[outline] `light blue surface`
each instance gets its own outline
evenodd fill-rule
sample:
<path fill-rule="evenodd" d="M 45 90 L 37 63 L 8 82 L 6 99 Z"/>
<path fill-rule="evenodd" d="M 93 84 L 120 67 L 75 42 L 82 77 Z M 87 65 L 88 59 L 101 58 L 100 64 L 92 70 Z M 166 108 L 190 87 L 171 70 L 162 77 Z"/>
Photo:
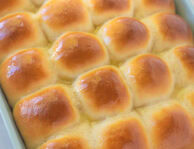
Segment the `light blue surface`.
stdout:
<path fill-rule="evenodd" d="M 10 109 L 0 89 L 0 111 L 1 115 L 0 119 L 0 149 L 13 149 L 11 148 L 18 149 L 24 149 L 24 146 L 20 136 L 19 135 L 11 114 Z M 194 32 L 194 0 L 175 0 L 177 7 L 177 12 L 189 22 L 189 23 L 193 30 Z M 3 119 L 5 125 L 3 126 L 2 124 L 2 120 Z M 6 133 L 5 128 L 6 125 L 7 131 L 9 133 Z M 10 144 L 11 142 L 12 144 L 12 145 Z M 1 116 L 2 118 L 1 120 Z M 9 134 L 9 138 L 8 136 Z"/>

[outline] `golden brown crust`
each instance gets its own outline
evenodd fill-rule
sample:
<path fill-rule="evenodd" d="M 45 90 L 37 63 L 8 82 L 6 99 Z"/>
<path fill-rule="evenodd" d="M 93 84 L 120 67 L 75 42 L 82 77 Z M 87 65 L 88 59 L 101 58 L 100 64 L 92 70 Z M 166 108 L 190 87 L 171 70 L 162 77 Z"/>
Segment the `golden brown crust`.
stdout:
<path fill-rule="evenodd" d="M 102 27 L 99 33 L 105 44 L 108 48 L 113 56 L 114 57 L 118 59 L 122 59 L 124 57 L 131 56 L 138 53 L 139 52 L 144 52 L 148 50 L 149 48 L 149 44 L 151 39 L 150 34 L 147 28 L 144 24 L 137 20 L 132 18 L 126 17 L 118 17 L 109 22 Z"/>
<path fill-rule="evenodd" d="M 194 147 L 194 129 L 192 120 L 183 108 L 179 106 L 175 105 L 175 106 L 164 108 L 153 116 L 154 120 L 154 124 L 155 124 L 152 131 L 152 137 L 154 144 L 154 148 L 161 149 L 190 149 Z"/>
<path fill-rule="evenodd" d="M 123 120 L 114 124 L 113 124 L 107 128 L 108 129 L 104 132 L 103 141 L 104 141 L 102 149 L 119 149 L 123 148 L 138 149 L 148 149 L 148 142 L 147 137 L 141 123 L 137 120 L 137 119 L 133 118 L 128 120 Z"/>
<path fill-rule="evenodd" d="M 110 11 L 124 11 L 129 9 L 130 7 L 130 3 L 132 3 L 128 0 L 92 0 L 92 2 L 94 6 L 95 11 L 99 13 L 104 13 Z"/>
<path fill-rule="evenodd" d="M 126 87 L 123 81 L 120 77 L 117 71 L 112 67 L 103 67 L 105 68 L 98 69 L 91 72 L 85 75 L 80 78 L 80 91 L 84 96 L 86 101 L 84 102 L 88 102 L 93 108 L 97 110 L 97 111 L 101 109 L 108 110 L 117 108 L 124 107 L 129 104 L 130 100 L 130 96 Z"/>
<path fill-rule="evenodd" d="M 127 77 L 131 77 L 135 82 L 136 83 L 132 86 L 135 87 L 138 94 L 139 99 L 143 99 L 151 97 L 160 96 L 161 96 L 168 93 L 172 86 L 172 78 L 171 73 L 167 65 L 163 60 L 158 57 L 154 55 L 149 54 L 146 54 L 138 56 L 130 61 L 128 66 L 128 70 L 130 70 L 129 74 L 127 74 Z"/>
<path fill-rule="evenodd" d="M 178 15 L 167 13 L 162 13 L 157 15 L 156 16 L 156 20 L 159 26 L 159 29 L 161 33 L 165 39 L 165 40 L 176 41 L 188 41 L 192 42 L 192 33 L 191 29 L 187 23 L 180 17 Z"/>
<path fill-rule="evenodd" d="M 83 138 L 73 137 L 66 137 L 62 138 L 49 141 L 41 146 L 39 149 L 88 149 L 88 147 L 87 143 Z"/>
<path fill-rule="evenodd" d="M 104 48 L 100 41 L 94 36 L 91 34 L 80 32 L 70 32 L 72 33 L 68 33 L 63 36 L 57 41 L 52 49 L 53 49 L 53 54 L 52 59 L 58 64 L 56 65 L 60 65 L 63 70 L 64 68 L 64 71 L 78 73 L 81 71 L 79 70 L 84 70 L 89 68 L 93 65 L 95 66 L 103 62 L 107 59 L 107 53 L 106 53 Z"/>
<path fill-rule="evenodd" d="M 2 84 L 3 89 L 7 95 L 10 103 L 13 106 L 17 100 L 18 100 L 23 96 L 48 83 L 48 84 L 55 81 L 55 77 L 54 72 L 50 69 L 52 69 L 46 55 L 42 49 L 38 49 L 34 48 L 35 49 L 29 49 L 18 52 L 7 59 L 2 63 L 1 68 L 1 75 L 0 79 Z"/>
<path fill-rule="evenodd" d="M 24 137 L 25 140 L 33 143 L 40 139 L 41 138 L 48 137 L 50 134 L 55 132 L 60 129 L 68 126 L 75 122 L 77 118 L 77 115 L 73 106 L 70 98 L 66 90 L 61 86 L 51 86 L 33 94 L 23 99 L 19 102 L 16 105 L 14 109 L 14 117 L 19 128 Z"/>
<path fill-rule="evenodd" d="M 187 73 L 189 78 L 194 80 L 194 47 L 192 46 L 182 46 L 184 47 L 179 47 L 174 50 L 175 55 L 176 55 L 184 67 L 184 69 L 185 69 Z"/>
<path fill-rule="evenodd" d="M 31 40 L 35 37 L 34 31 L 34 27 L 32 24 L 32 19 L 30 15 L 25 13 L 16 13 L 11 15 L 10 15 L 3 18 L 0 21 L 1 26 L 0 27 L 0 37 L 1 35 L 0 42 L 0 57 L 2 57 L 12 51 L 20 47 Z"/>
<path fill-rule="evenodd" d="M 40 11 L 41 20 L 45 22 L 47 24 L 53 29 L 56 30 L 66 28 L 64 27 L 75 25 L 81 23 L 79 22 L 84 22 L 87 18 L 86 13 L 87 13 L 83 7 L 83 2 L 82 4 L 81 0 L 70 0 L 72 1 L 66 0 L 50 0 L 50 1 L 43 5 L 43 6 Z"/>

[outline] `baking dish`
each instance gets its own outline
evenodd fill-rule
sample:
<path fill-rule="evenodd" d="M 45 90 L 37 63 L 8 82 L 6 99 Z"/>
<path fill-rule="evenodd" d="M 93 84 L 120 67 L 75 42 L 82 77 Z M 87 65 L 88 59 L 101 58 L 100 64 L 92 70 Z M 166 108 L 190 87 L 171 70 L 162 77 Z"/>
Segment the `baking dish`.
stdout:
<path fill-rule="evenodd" d="M 24 149 L 25 147 L 22 138 L 19 133 L 19 131 L 18 131 L 12 116 L 11 109 L 9 106 L 3 93 L 1 89 L 0 92 L 0 112 L 2 116 L 4 123 L 6 127 L 11 140 L 12 144 L 15 149 Z M 194 4 L 193 0 L 175 0 L 176 2 L 177 9 L 177 13 L 179 14 L 189 22 L 194 32 Z"/>

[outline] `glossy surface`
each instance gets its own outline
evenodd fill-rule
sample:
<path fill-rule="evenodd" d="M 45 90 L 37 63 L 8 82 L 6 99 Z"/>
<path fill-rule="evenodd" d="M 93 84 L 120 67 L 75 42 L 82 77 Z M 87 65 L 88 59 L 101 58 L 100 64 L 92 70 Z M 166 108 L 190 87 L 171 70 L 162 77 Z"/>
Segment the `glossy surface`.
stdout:
<path fill-rule="evenodd" d="M 181 107 L 177 105 L 173 105 L 172 107 L 168 107 L 164 108 L 160 111 L 159 112 L 154 114 L 153 119 L 153 123 L 155 124 L 152 131 L 152 140 L 154 144 L 154 148 L 161 149 L 190 149 L 194 148 L 194 132 L 193 121 L 182 107 Z"/>
<path fill-rule="evenodd" d="M 146 137 L 145 131 L 140 121 L 134 118 L 130 118 L 132 119 L 117 121 L 119 122 L 114 123 L 107 128 L 104 133 L 104 135 L 102 138 L 103 142 L 102 149 L 142 149 L 149 149 L 148 144 L 147 135 Z"/>
<path fill-rule="evenodd" d="M 95 66 L 97 66 L 107 61 L 108 57 L 103 45 L 102 44 L 94 35 L 86 33 L 76 32 L 72 32 L 66 34 L 57 40 L 57 41 L 52 49 L 53 55 L 52 53 L 52 58 L 55 62 L 57 66 L 58 68 L 59 66 L 59 71 L 73 73 L 76 75 Z"/>
<path fill-rule="evenodd" d="M 20 98 L 31 90 L 33 91 L 33 90 L 41 85 L 44 85 L 47 81 L 52 82 L 49 80 L 54 80 L 54 76 L 52 71 L 49 65 L 48 59 L 44 57 L 48 56 L 45 53 L 39 49 L 28 49 L 19 52 L 12 56 L 3 63 L 1 67 L 1 75 L 0 79 L 2 84 L 2 87 L 4 90 L 8 95 L 9 102 L 10 102 L 12 106 Z"/>
<path fill-rule="evenodd" d="M 139 52 L 146 52 L 149 46 L 149 42 L 151 39 L 150 34 L 147 28 L 144 24 L 137 20 L 132 18 L 124 17 L 119 17 L 105 24 L 101 29 L 100 34 L 105 44 L 108 48 L 111 54 L 118 59 L 122 59 L 124 57 L 131 56 Z"/>
<path fill-rule="evenodd" d="M 85 22 L 88 18 L 87 19 L 88 15 L 86 10 L 83 6 L 83 2 L 82 4 L 81 0 L 51 0 L 42 6 L 39 13 L 40 13 L 41 20 L 53 29 L 55 30 L 62 29 L 66 28 L 66 27 L 74 25 L 75 26 L 79 26 L 79 23 Z"/>
<path fill-rule="evenodd" d="M 184 68 L 187 73 L 188 77 L 192 80 L 194 81 L 194 47 L 192 46 L 183 46 L 185 47 L 180 47 L 175 49 L 174 52 L 174 53 L 180 61 Z"/>
<path fill-rule="evenodd" d="M 97 112 L 99 113 L 104 111 L 106 113 L 113 113 L 117 111 L 122 111 L 130 107 L 131 103 L 131 96 L 127 87 L 122 77 L 119 73 L 118 70 L 113 67 L 109 66 L 105 66 L 94 70 L 83 75 L 78 79 L 76 84 L 79 92 L 80 92 L 81 96 L 83 96 L 83 102 L 87 104 L 86 106 L 92 110 L 93 112 Z"/>
<path fill-rule="evenodd" d="M 143 0 L 143 2 L 146 6 L 151 7 L 160 7 L 160 9 L 163 8 L 169 8 L 174 9 L 175 5 L 174 7 L 174 1 L 172 0 Z"/>
<path fill-rule="evenodd" d="M 36 140 L 41 138 L 44 137 L 48 137 L 50 134 L 55 132 L 60 129 L 68 126 L 72 124 L 76 121 L 77 117 L 77 115 L 73 106 L 72 105 L 71 99 L 68 94 L 66 90 L 61 86 L 51 86 L 23 99 L 19 102 L 17 104 L 14 109 L 14 117 L 19 128 L 24 138 L 27 142 L 32 142 L 32 143 L 36 142 Z"/>
<path fill-rule="evenodd" d="M 140 101 L 144 102 L 144 100 L 147 100 L 165 96 L 169 94 L 171 91 L 173 84 L 172 75 L 169 69 L 169 68 L 165 62 L 157 56 L 149 54 L 144 54 L 136 57 L 131 60 L 132 61 L 127 62 L 125 67 L 123 70 L 125 74 L 126 77 L 129 81 L 130 86 L 132 86 L 134 91 L 136 91 L 136 95 Z"/>
<path fill-rule="evenodd" d="M 63 138 L 62 138 L 54 140 L 49 141 L 40 147 L 39 149 L 89 149 L 88 146 L 87 142 L 82 138 L 80 137 L 81 138 L 77 137 L 65 137 Z"/>
<path fill-rule="evenodd" d="M 11 51 L 15 50 L 25 45 L 25 44 L 33 39 L 35 35 L 34 31 L 35 29 L 32 22 L 33 22 L 31 17 L 29 14 L 23 13 L 16 13 L 3 18 L 0 21 L 0 58 L 7 54 Z"/>

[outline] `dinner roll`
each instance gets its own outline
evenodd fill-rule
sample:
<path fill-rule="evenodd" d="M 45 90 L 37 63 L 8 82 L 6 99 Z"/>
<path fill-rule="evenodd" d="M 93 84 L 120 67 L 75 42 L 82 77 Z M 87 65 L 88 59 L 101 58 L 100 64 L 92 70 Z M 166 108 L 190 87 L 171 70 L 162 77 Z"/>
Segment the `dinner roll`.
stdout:
<path fill-rule="evenodd" d="M 134 0 L 135 2 L 135 9 L 134 16 L 138 18 L 142 18 L 146 17 L 155 13 L 162 12 L 167 12 L 174 13 L 175 11 L 175 7 L 174 0 Z"/>
<path fill-rule="evenodd" d="M 130 17 L 133 16 L 134 6 L 134 0 L 83 0 L 88 7 L 90 13 L 92 17 L 93 22 L 95 25 L 99 25 L 102 24 L 109 19 L 120 16 L 126 16 Z"/>
<path fill-rule="evenodd" d="M 52 48 L 52 59 L 56 65 L 57 71 L 59 75 L 65 78 L 74 78 L 85 71 L 98 66 L 103 65 L 108 63 L 108 55 L 106 50 L 100 41 L 97 37 L 91 34 L 82 32 L 70 32 L 68 33 L 67 33 L 62 36 L 57 40 Z"/>
<path fill-rule="evenodd" d="M 104 118 L 108 116 L 120 113 L 127 111 L 130 111 L 132 106 L 132 99 L 131 94 L 123 78 L 118 69 L 112 66 L 105 66 L 93 70 L 82 75 L 77 79 L 74 85 L 76 93 L 77 93 L 79 100 L 81 100 L 82 108 L 90 117 L 91 119 L 95 119 Z"/>
<path fill-rule="evenodd" d="M 173 89 L 174 85 L 172 74 L 167 65 L 162 59 L 157 56 L 150 54 L 143 54 L 128 60 L 122 67 L 121 65 L 121 70 L 123 73 L 126 79 L 128 84 L 133 91 L 134 95 L 134 104 L 136 107 L 141 106 L 155 102 L 161 101 L 169 97 Z"/>
<path fill-rule="evenodd" d="M 179 92 L 178 97 L 179 100 L 185 107 L 190 113 L 194 119 L 194 85 L 189 87 L 188 87 L 184 89 Z"/>
<path fill-rule="evenodd" d="M 47 138 L 52 135 L 58 131 L 61 131 L 66 128 L 71 126 L 77 122 L 79 117 L 75 108 L 73 105 L 71 94 L 68 90 L 67 87 L 60 85 L 54 85 L 56 86 L 51 86 L 47 88 L 45 88 L 31 95 L 24 98 L 17 103 L 14 109 L 14 117 L 21 133 L 22 134 L 27 146 L 29 149 L 33 149 L 44 142 L 46 138 Z"/>
<path fill-rule="evenodd" d="M 41 46 L 48 44 L 33 14 L 24 12 L 22 13 L 17 13 L 11 14 L 7 16 L 0 19 L 0 60 L 1 62 L 3 58 L 9 54 L 17 50 L 24 48 L 29 48 Z"/>
<path fill-rule="evenodd" d="M 191 45 L 193 44 L 193 40 L 192 33 L 190 26 L 179 16 L 174 14 L 164 12 L 162 13 L 158 13 L 142 20 L 148 27 L 152 33 L 154 38 L 153 51 L 154 52 L 159 52 L 163 51 L 168 50 L 177 46 L 186 45 L 186 44 Z"/>
<path fill-rule="evenodd" d="M 149 31 L 145 25 L 139 21 L 135 19 L 127 17 L 118 17 L 108 22 L 104 25 L 101 28 L 98 33 L 99 37 L 104 41 L 104 43 L 107 47 L 112 57 L 112 59 L 117 61 L 120 60 L 124 60 L 129 57 L 138 54 L 150 51 L 151 49 L 152 38 L 149 32 Z"/>
<path fill-rule="evenodd" d="M 20 11 L 33 11 L 34 9 L 34 7 L 30 1 L 31 0 L 0 0 L 0 17 L 7 15 L 9 13 Z"/>
<path fill-rule="evenodd" d="M 38 13 L 39 18 L 43 28 L 48 37 L 50 41 L 53 41 L 61 34 L 66 31 L 92 31 L 93 29 L 92 21 L 91 20 L 87 10 L 82 1 L 83 0 L 49 0 L 43 5 Z"/>
<path fill-rule="evenodd" d="M 193 119 L 192 119 L 190 114 L 178 103 L 172 101 L 170 102 L 164 103 L 152 106 L 146 107 L 140 110 L 140 112 L 144 121 L 146 125 L 150 140 L 153 149 L 193 149 L 194 147 L 194 124 Z"/>
<path fill-rule="evenodd" d="M 184 87 L 188 85 L 190 85 L 194 83 L 194 46 L 179 46 L 181 47 L 177 47 L 169 51 L 164 54 L 163 55 L 164 60 L 168 63 L 170 67 L 174 74 L 176 82 L 177 87 Z"/>
<path fill-rule="evenodd" d="M 143 123 L 139 117 L 136 113 L 134 113 L 127 116 L 123 117 L 110 118 L 106 120 L 95 126 L 93 130 L 93 134 L 96 140 L 95 143 L 96 149 L 150 149 L 146 131 L 144 127 Z"/>
<path fill-rule="evenodd" d="M 56 79 L 55 78 L 54 72 L 53 72 L 51 63 L 48 60 L 48 55 L 42 49 L 38 49 L 34 48 L 35 49 L 29 49 L 23 50 L 13 55 L 4 61 L 2 65 L 1 64 L 0 75 L 0 79 L 2 87 L 7 96 L 7 98 L 11 106 L 13 107 L 18 100 L 22 98 L 21 97 L 26 95 L 36 90 L 45 85 L 52 83 L 54 83 Z"/>
<path fill-rule="evenodd" d="M 63 134 L 54 138 L 54 139 L 52 138 L 48 141 L 39 147 L 38 149 L 94 149 L 92 148 L 91 147 L 91 139 L 89 131 L 90 131 L 90 127 L 88 123 L 83 123 L 85 124 L 82 124 L 77 127 L 68 129 L 69 130 L 64 131 L 65 134 Z"/>

